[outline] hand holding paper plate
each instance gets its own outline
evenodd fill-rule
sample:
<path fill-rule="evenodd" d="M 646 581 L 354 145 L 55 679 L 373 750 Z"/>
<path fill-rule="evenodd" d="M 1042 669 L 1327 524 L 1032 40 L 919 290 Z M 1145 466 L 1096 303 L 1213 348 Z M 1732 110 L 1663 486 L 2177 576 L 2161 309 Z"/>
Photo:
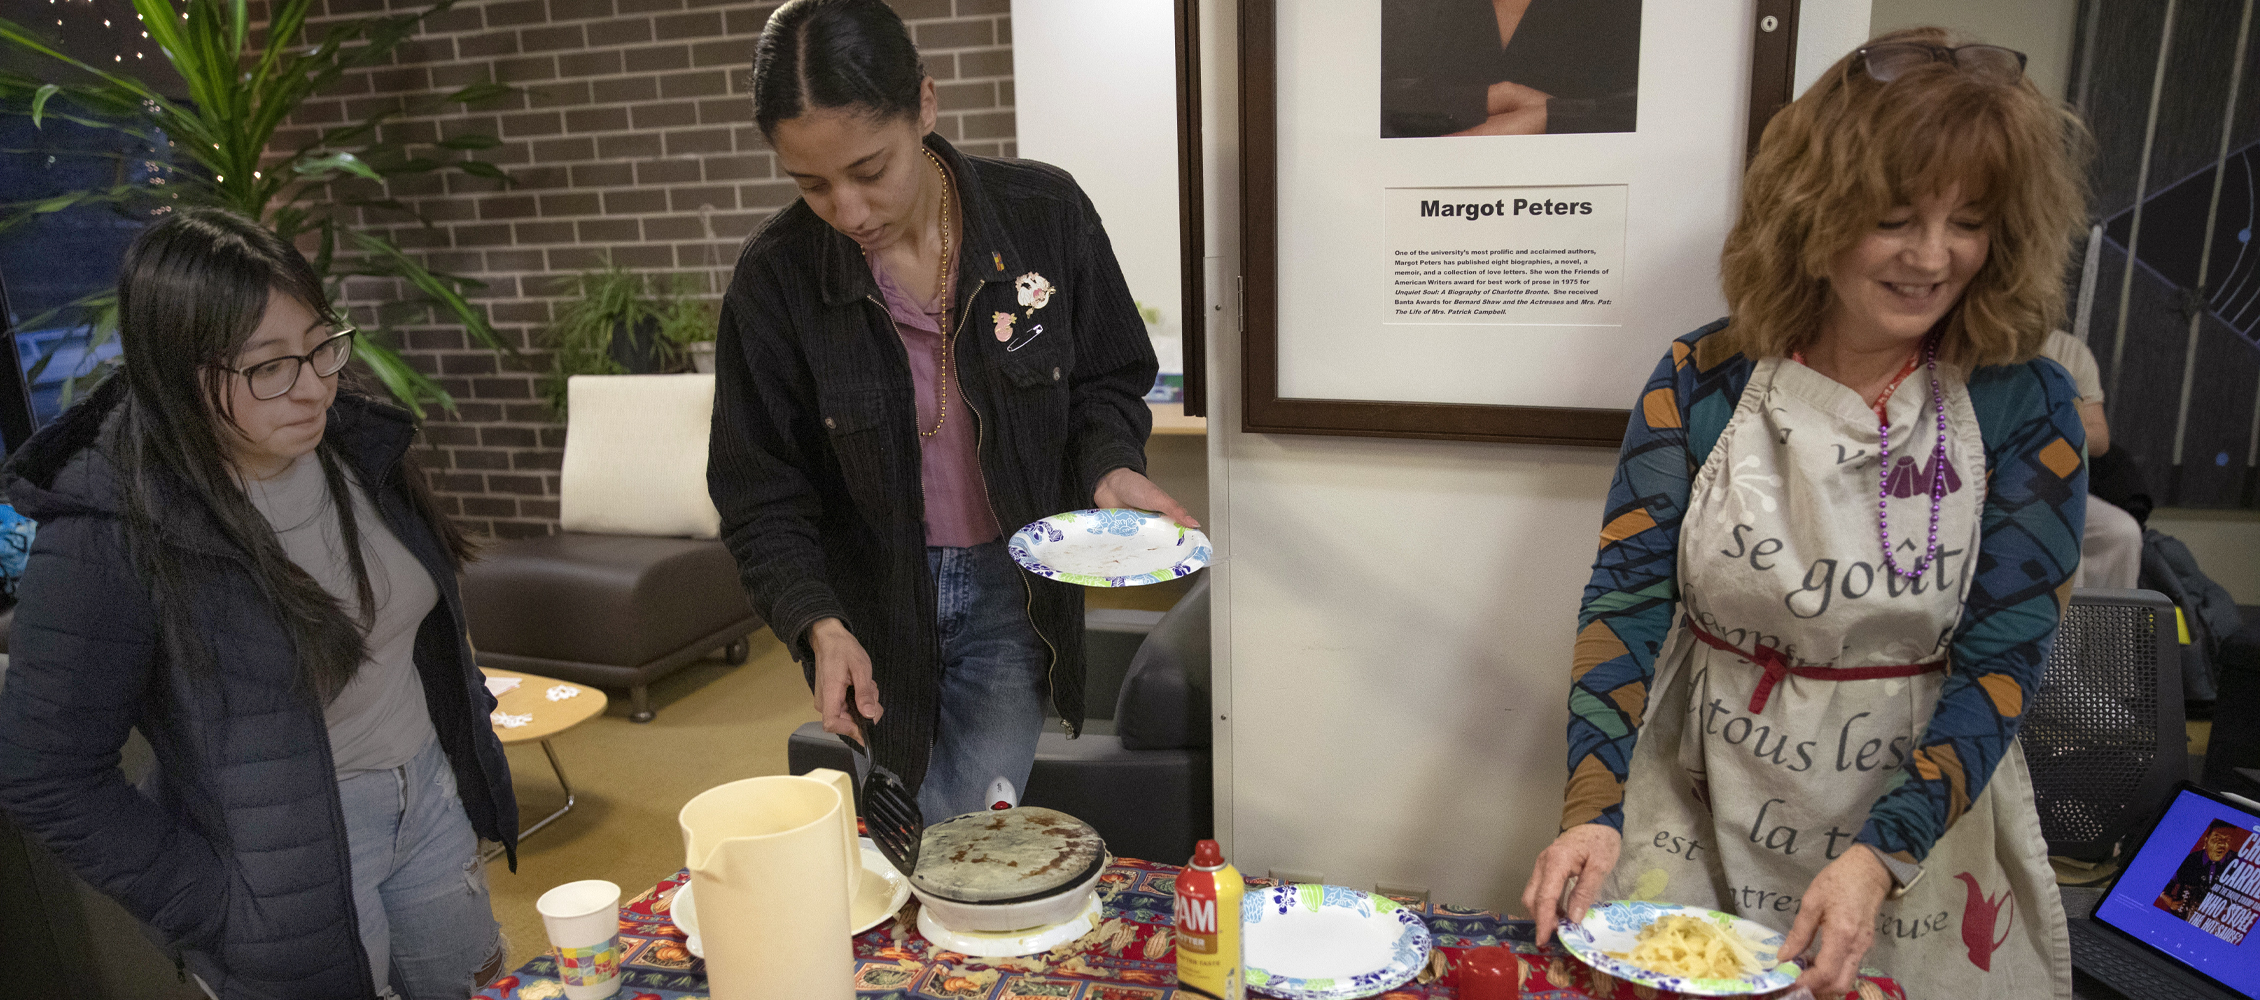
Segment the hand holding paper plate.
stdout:
<path fill-rule="evenodd" d="M 1212 555 L 1209 540 L 1199 529 L 1185 527 L 1157 513 L 1123 508 L 1077 510 L 1047 517 L 1024 526 L 1011 537 L 1007 548 L 1013 559 L 1026 570 L 1053 580 L 1090 587 L 1129 587 L 1165 582 L 1186 576 L 1209 565 Z"/>

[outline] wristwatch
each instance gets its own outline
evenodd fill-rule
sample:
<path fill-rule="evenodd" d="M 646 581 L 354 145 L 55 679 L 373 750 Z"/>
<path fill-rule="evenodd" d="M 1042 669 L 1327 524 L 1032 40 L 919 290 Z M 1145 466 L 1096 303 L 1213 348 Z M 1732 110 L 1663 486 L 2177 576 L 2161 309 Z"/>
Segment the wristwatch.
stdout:
<path fill-rule="evenodd" d="M 1902 860 L 1871 845 L 1861 845 L 1867 847 L 1882 864 L 1893 879 L 1894 886 L 1886 898 L 1893 900 L 1899 899 L 1919 881 L 1925 872 L 1925 868 L 1918 864 Z"/>

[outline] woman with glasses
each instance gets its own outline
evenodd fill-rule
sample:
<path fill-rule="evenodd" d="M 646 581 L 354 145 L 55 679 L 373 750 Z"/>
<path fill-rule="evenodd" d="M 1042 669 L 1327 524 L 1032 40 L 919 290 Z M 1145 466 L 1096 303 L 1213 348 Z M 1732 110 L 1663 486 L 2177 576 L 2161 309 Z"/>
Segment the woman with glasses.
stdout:
<path fill-rule="evenodd" d="M 1537 860 L 1524 899 L 1545 939 L 1559 914 L 1578 920 L 1596 899 L 1646 899 L 1728 910 L 1786 932 L 1780 956 L 1805 963 L 1799 982 L 1825 997 L 1851 990 L 1862 965 L 1900 979 L 1910 997 L 2069 997 L 2066 926 L 2016 731 L 2037 686 L 2079 555 L 2085 496 L 2084 434 L 2070 377 L 2037 352 L 2061 319 L 2070 240 L 2084 222 L 2083 127 L 2022 77 L 2020 54 L 1922 29 L 1888 34 L 1842 60 L 1767 126 L 1721 259 L 1729 316 L 1675 341 L 1634 406 L 1579 621 L 1570 704 L 1570 771 L 1561 836 Z"/>
<path fill-rule="evenodd" d="M 138 919 L 218 998 L 463 998 L 499 971 L 506 950 L 489 904 L 478 838 L 514 845 L 517 815 L 507 765 L 487 718 L 493 704 L 472 661 L 455 584 L 469 545 L 440 511 L 408 453 L 417 428 L 404 412 L 339 386 L 356 335 L 331 313 L 316 274 L 293 248 L 251 220 L 216 210 L 180 209 L 144 231 L 126 254 L 118 292 L 124 368 L 24 445 L 4 469 L 6 498 L 41 526 L 23 579 L 0 708 L 0 809 Z M 117 768 L 130 728 L 148 739 L 156 766 L 137 788 Z"/>

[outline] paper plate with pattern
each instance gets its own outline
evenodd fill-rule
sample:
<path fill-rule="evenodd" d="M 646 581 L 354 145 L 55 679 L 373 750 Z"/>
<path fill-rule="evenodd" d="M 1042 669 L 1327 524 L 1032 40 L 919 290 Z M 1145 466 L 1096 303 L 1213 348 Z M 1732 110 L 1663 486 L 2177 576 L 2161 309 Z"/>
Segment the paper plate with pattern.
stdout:
<path fill-rule="evenodd" d="M 1759 994 L 1792 986 L 1802 969 L 1796 962 L 1774 962 L 1786 936 L 1760 923 L 1718 911 L 1681 905 L 1619 900 L 1592 905 L 1582 922 L 1561 921 L 1557 932 L 1563 946 L 1578 959 L 1608 975 L 1640 985 L 1689 995 L 1720 996 Z M 1638 944 L 1638 932 L 1660 917 L 1677 914 L 1701 918 L 1739 936 L 1766 969 L 1737 978 L 1687 978 L 1662 974 L 1612 956 L 1609 952 L 1630 953 Z"/>
<path fill-rule="evenodd" d="M 1153 512 L 1118 508 L 1078 510 L 1046 517 L 1022 527 L 1008 542 L 1008 552 L 1021 567 L 1046 578 L 1089 587 L 1129 587 L 1165 582 L 1189 575 L 1209 565 L 1212 554 L 1208 538 L 1198 529 L 1185 527 Z"/>
<path fill-rule="evenodd" d="M 1298 884 L 1248 890 L 1242 905 L 1242 943 L 1248 988 L 1286 1000 L 1340 1000 L 1375 996 L 1409 982 L 1426 966 L 1432 945 L 1431 933 L 1417 913 L 1386 897 L 1341 886 Z"/>

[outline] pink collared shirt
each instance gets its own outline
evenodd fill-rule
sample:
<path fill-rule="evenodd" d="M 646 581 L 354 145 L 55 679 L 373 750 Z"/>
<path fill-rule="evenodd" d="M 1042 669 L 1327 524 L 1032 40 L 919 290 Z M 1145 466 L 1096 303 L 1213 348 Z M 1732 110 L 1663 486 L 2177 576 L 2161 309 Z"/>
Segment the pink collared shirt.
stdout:
<path fill-rule="evenodd" d="M 941 412 L 935 387 L 940 365 L 938 352 L 954 317 L 943 315 L 941 303 L 921 303 L 895 283 L 874 261 L 870 267 L 906 352 L 916 397 L 924 502 L 926 543 L 930 546 L 965 547 L 996 540 L 1002 533 L 989 504 L 980 468 L 976 417 L 965 401 L 952 366 L 947 393 L 946 418 Z M 937 419 L 943 420 L 939 432 L 929 437 L 923 433 L 934 429 Z"/>

